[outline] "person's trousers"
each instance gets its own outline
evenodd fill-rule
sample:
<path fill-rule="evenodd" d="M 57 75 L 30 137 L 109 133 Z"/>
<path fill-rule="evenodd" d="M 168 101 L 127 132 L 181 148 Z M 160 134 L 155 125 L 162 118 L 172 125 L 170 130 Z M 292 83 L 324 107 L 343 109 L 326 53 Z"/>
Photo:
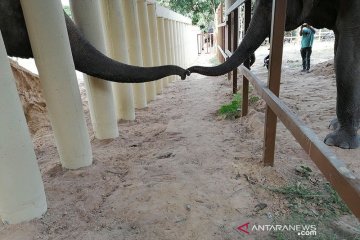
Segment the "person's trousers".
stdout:
<path fill-rule="evenodd" d="M 311 47 L 307 47 L 305 48 L 301 48 L 300 52 L 301 52 L 303 66 L 303 70 L 309 70 L 310 68 L 310 57 L 312 52 L 312 48 Z"/>

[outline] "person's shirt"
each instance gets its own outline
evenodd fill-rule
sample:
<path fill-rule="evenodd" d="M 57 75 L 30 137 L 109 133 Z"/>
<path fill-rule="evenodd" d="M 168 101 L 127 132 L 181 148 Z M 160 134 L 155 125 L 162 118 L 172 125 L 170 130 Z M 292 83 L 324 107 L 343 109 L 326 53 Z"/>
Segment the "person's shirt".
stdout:
<path fill-rule="evenodd" d="M 306 27 L 305 26 L 302 30 L 302 35 L 301 48 L 312 47 L 314 39 L 314 36 L 315 32 L 314 32 L 310 29 Z"/>

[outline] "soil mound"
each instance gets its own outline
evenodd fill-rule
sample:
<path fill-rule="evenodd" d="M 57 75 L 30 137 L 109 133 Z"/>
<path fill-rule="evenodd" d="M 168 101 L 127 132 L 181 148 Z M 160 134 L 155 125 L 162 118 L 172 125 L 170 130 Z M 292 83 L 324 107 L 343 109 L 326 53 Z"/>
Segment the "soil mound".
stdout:
<path fill-rule="evenodd" d="M 47 116 L 47 112 L 46 105 L 42 92 L 40 85 L 40 81 L 39 76 L 29 71 L 21 66 L 17 62 L 10 60 L 12 69 L 16 82 L 17 89 L 18 91 L 23 108 L 30 132 L 33 138 L 40 130 L 46 128 L 46 129 L 50 128 L 50 123 Z"/>

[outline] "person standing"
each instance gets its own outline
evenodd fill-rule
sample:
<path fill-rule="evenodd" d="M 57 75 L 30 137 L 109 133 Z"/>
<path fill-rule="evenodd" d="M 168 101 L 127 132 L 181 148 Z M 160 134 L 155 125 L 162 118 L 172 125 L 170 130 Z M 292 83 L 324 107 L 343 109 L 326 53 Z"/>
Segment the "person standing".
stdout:
<path fill-rule="evenodd" d="M 300 35 L 301 37 L 302 35 L 301 46 L 301 51 L 300 49 L 302 59 L 303 67 L 302 73 L 303 72 L 309 72 L 310 70 L 310 58 L 312 51 L 312 47 L 314 39 L 315 31 L 315 29 L 308 24 L 306 23 L 305 23 L 301 26 Z"/>

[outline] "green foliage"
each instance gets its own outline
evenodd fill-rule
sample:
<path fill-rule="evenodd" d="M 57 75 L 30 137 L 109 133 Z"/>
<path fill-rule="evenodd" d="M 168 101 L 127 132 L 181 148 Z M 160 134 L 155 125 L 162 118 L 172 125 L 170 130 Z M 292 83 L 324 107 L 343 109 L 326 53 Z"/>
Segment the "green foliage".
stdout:
<path fill-rule="evenodd" d="M 158 2 L 163 6 L 169 8 L 174 11 L 179 13 L 192 19 L 192 23 L 201 27 L 199 28 L 206 30 L 210 27 L 215 15 L 216 8 L 220 4 L 221 0 L 202 0 L 198 1 L 192 0 L 159 0 Z"/>
<path fill-rule="evenodd" d="M 274 224 L 301 225 L 316 225 L 317 229 L 317 235 L 312 237 L 312 239 L 327 240 L 344 239 L 348 239 L 352 237 L 350 233 L 340 232 L 333 228 L 333 222 L 336 222 L 339 217 L 350 213 L 350 211 L 333 188 L 331 187 L 329 183 L 325 183 L 318 185 L 312 185 L 305 182 L 298 182 L 297 184 L 291 184 L 277 188 L 266 188 L 273 192 L 281 194 L 287 199 L 289 207 L 291 211 L 290 215 L 286 216 L 277 216 L 274 220 Z M 272 236 L 279 240 L 286 239 L 295 239 L 294 232 L 273 232 Z M 304 169 L 311 172 L 309 168 Z M 299 237 L 298 239 L 307 239 Z"/>
<path fill-rule="evenodd" d="M 72 13 L 70 7 L 71 6 L 63 6 L 63 8 L 66 14 L 71 18 L 72 18 Z"/>
<path fill-rule="evenodd" d="M 283 194 L 289 202 L 289 206 L 295 211 L 308 215 L 312 216 L 335 217 L 340 215 L 349 213 L 349 209 L 347 207 L 333 188 L 327 183 L 323 184 L 321 189 L 317 189 L 313 187 L 303 184 L 299 183 L 278 188 L 269 189 L 274 192 Z"/>
<path fill-rule="evenodd" d="M 257 96 L 251 96 L 249 99 L 249 103 L 252 104 L 254 104 L 260 100 L 261 99 Z"/>
<path fill-rule="evenodd" d="M 241 109 L 242 100 L 242 96 L 239 94 L 234 94 L 232 102 L 228 104 L 224 105 L 219 109 L 218 113 L 226 118 L 235 118 L 239 117 L 239 113 Z"/>

